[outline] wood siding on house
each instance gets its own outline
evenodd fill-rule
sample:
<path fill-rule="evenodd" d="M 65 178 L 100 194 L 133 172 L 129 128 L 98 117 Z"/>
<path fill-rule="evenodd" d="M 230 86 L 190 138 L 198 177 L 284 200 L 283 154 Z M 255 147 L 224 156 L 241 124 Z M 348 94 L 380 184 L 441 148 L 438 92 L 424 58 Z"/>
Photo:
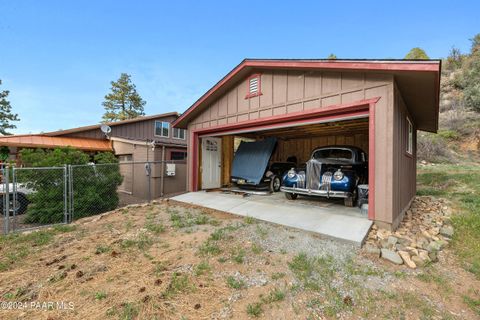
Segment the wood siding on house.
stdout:
<path fill-rule="evenodd" d="M 110 126 L 112 130 L 110 134 L 111 137 L 115 137 L 133 140 L 138 140 L 142 141 L 149 140 L 154 140 L 162 143 L 184 145 L 186 146 L 188 137 L 188 131 L 186 134 L 186 139 L 181 139 L 173 138 L 173 130 L 170 126 L 170 135 L 168 138 L 157 136 L 155 134 L 155 121 L 163 121 L 171 123 L 177 118 L 174 116 L 166 117 L 122 124 Z M 100 128 L 97 128 L 84 131 L 71 133 L 62 135 L 66 137 L 81 137 L 99 139 L 104 139 L 105 135 L 101 132 Z"/>
<path fill-rule="evenodd" d="M 261 96 L 244 99 L 247 92 L 247 77 L 215 101 L 188 124 L 189 131 L 197 129 L 210 128 L 220 125 L 231 124 L 262 118 L 267 118 L 272 116 L 290 114 L 315 109 L 320 110 L 328 106 L 345 104 L 372 98 L 380 98 L 375 106 L 375 214 L 375 220 L 391 224 L 399 214 L 397 204 L 393 205 L 394 193 L 393 173 L 394 169 L 394 146 L 392 142 L 394 138 L 394 82 L 393 75 L 367 72 L 326 72 L 314 71 L 256 70 L 251 73 L 261 73 Z M 189 156 L 189 168 L 193 167 L 193 162 L 199 163 L 199 159 Z M 192 155 L 191 149 L 187 151 Z M 192 177 L 189 172 L 188 178 Z"/>

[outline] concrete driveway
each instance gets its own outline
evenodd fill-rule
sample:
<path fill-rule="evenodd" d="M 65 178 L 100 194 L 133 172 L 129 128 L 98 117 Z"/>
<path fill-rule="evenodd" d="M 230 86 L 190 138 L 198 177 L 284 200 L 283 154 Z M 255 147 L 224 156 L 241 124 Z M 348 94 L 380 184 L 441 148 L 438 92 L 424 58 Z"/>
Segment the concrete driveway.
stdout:
<path fill-rule="evenodd" d="M 352 243 L 361 246 L 373 222 L 361 215 L 359 208 L 348 208 L 337 202 L 325 199 L 300 197 L 294 201 L 287 200 L 281 192 L 271 195 L 255 195 L 243 196 L 239 194 L 216 192 L 198 191 L 200 192 L 192 192 L 173 197 L 172 200 L 201 206 L 242 216 L 249 216 L 264 221 L 317 233 L 324 236 Z"/>

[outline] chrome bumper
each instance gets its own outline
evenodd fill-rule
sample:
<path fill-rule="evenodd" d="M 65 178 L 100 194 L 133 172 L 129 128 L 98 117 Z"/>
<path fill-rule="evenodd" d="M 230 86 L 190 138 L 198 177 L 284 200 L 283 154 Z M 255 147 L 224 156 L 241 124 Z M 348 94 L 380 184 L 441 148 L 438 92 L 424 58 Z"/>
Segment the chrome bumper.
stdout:
<path fill-rule="evenodd" d="M 281 186 L 280 191 L 285 192 L 298 194 L 302 195 L 321 196 L 329 198 L 346 198 L 351 196 L 353 195 L 349 192 L 340 191 L 324 190 L 316 190 L 300 188 L 290 187 L 285 187 Z"/>

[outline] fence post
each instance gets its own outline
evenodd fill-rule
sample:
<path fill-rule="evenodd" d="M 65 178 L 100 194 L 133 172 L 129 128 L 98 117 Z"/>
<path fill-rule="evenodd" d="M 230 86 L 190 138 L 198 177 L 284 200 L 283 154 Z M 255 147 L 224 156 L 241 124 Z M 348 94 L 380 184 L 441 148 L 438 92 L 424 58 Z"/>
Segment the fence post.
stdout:
<path fill-rule="evenodd" d="M 17 211 L 17 191 L 16 172 L 15 168 L 12 164 L 12 179 L 11 177 L 12 185 L 12 201 L 13 209 L 12 207 L 13 215 L 12 223 L 13 225 L 13 229 L 14 231 L 17 227 L 17 219 L 16 215 Z M 9 176 L 9 181 L 10 179 L 10 174 Z"/>
<path fill-rule="evenodd" d="M 4 223 L 4 230 L 5 234 L 8 234 L 9 230 L 9 219 L 10 221 L 9 212 L 9 165 L 5 165 L 4 176 L 5 181 L 4 196 L 4 218 L 5 216 Z"/>
<path fill-rule="evenodd" d="M 64 188 L 63 186 L 64 194 L 64 223 L 67 224 L 68 222 L 68 192 L 67 187 L 68 189 L 67 176 L 68 178 L 67 171 L 67 165 L 65 164 L 63 169 L 64 181 Z"/>
<path fill-rule="evenodd" d="M 160 197 L 163 197 L 164 195 L 164 182 L 165 164 L 166 159 L 165 155 L 165 151 L 166 151 L 164 144 L 162 147 L 162 153 L 161 166 L 160 181 L 161 179 L 160 186 Z"/>
<path fill-rule="evenodd" d="M 67 197 L 68 201 L 68 214 L 67 212 L 68 218 L 67 220 L 70 224 L 73 220 L 73 203 L 74 199 L 73 190 L 73 183 L 72 166 L 68 165 L 67 169 L 68 189 L 68 193 Z"/>

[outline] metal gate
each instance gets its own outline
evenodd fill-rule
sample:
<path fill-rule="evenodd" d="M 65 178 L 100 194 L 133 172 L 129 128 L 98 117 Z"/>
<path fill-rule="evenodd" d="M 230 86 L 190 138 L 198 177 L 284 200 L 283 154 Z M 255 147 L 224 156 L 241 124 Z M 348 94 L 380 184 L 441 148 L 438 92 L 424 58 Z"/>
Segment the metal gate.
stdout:
<path fill-rule="evenodd" d="M 58 224 L 68 223 L 67 205 L 68 201 L 67 194 L 67 166 L 63 167 L 47 167 L 27 168 L 5 167 L 1 170 L 2 177 L 0 188 L 0 192 L 3 217 L 2 222 L 2 229 L 5 234 L 11 232 L 20 231 Z"/>

